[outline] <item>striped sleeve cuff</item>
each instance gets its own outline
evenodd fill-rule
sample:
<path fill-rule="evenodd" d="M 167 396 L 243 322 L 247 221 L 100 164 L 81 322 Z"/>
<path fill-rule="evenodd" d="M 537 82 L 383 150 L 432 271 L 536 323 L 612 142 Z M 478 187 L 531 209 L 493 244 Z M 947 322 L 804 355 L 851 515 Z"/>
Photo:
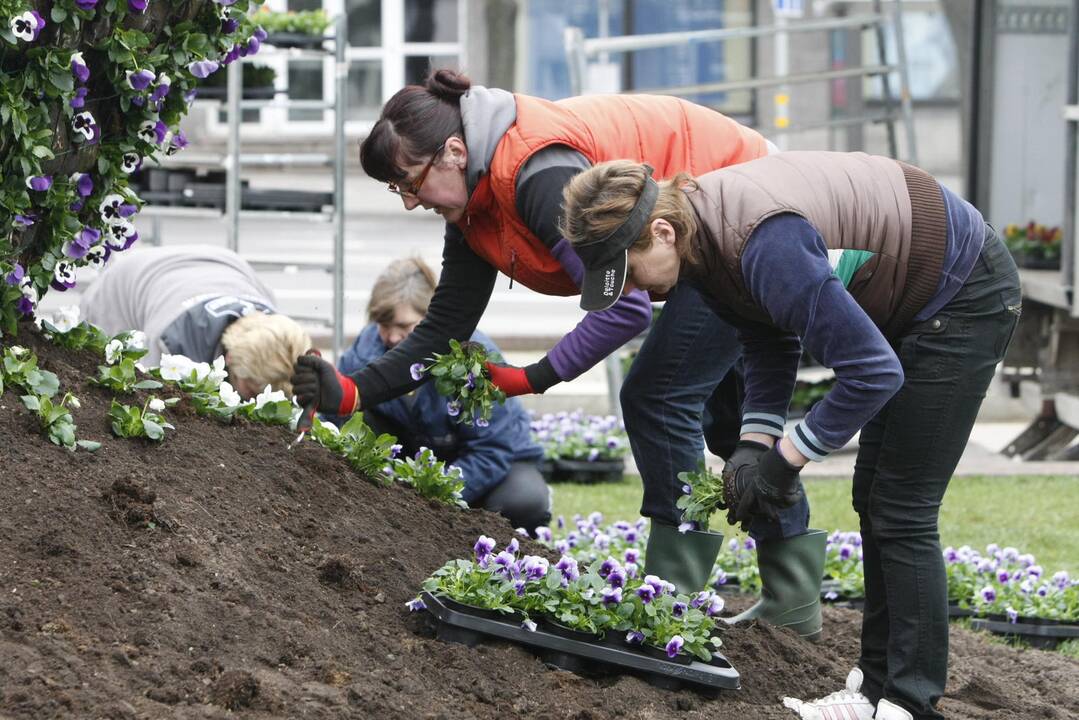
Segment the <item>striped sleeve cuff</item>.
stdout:
<path fill-rule="evenodd" d="M 804 419 L 795 426 L 790 438 L 797 450 L 812 461 L 822 461 L 829 454 L 839 448 L 830 448 L 819 440 L 806 424 Z"/>
<path fill-rule="evenodd" d="M 760 433 L 769 435 L 778 438 L 782 438 L 784 434 L 785 417 L 779 415 L 766 413 L 750 412 L 743 415 L 740 433 L 742 435 L 749 433 Z"/>

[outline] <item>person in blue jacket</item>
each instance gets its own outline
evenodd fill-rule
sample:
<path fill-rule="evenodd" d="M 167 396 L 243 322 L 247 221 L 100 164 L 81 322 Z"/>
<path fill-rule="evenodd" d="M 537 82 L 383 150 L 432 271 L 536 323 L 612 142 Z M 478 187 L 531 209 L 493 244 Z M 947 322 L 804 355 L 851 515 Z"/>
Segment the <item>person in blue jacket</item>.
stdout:
<path fill-rule="evenodd" d="M 461 468 L 464 483 L 463 498 L 471 507 L 479 507 L 502 514 L 517 528 L 533 529 L 550 522 L 550 492 L 537 466 L 543 450 L 531 440 L 529 415 L 516 397 L 494 406 L 488 428 L 458 422 L 446 413 L 446 398 L 437 393 L 434 383 L 428 382 L 406 395 L 363 409 L 365 420 L 375 431 L 396 435 L 404 453 L 413 454 L 423 446 L 433 450 L 438 459 Z M 438 280 L 430 268 L 419 258 L 405 258 L 391 263 L 377 279 L 369 297 L 368 314 L 370 322 L 339 360 L 337 368 L 341 373 L 355 373 L 401 343 L 424 317 Z M 500 352 L 492 340 L 477 330 L 470 339 L 484 345 L 489 351 Z"/>

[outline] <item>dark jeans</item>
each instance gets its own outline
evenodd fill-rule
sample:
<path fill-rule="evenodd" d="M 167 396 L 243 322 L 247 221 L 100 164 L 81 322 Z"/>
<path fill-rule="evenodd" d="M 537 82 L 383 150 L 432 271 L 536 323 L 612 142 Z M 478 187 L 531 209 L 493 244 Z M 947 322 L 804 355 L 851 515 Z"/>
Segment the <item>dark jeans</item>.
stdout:
<path fill-rule="evenodd" d="M 938 532 L 939 509 L 946 488 L 965 447 L 982 400 L 1015 329 L 1020 311 L 1021 296 L 1017 268 L 998 236 L 987 225 L 985 247 L 963 288 L 935 317 L 915 324 L 894 344 L 905 374 L 904 384 L 884 408 L 862 429 L 853 482 L 853 506 L 860 518 L 866 595 L 859 666 L 864 674 L 863 693 L 875 704 L 882 696 L 906 708 L 917 718 L 942 718 L 934 707 L 944 691 L 947 674 L 948 642 L 947 585 Z"/>
<path fill-rule="evenodd" d="M 471 503 L 471 507 L 480 507 L 500 514 L 508 519 L 514 528 L 525 527 L 531 534 L 537 526 L 549 524 L 551 517 L 551 495 L 546 482 L 538 468 L 538 460 L 513 462 L 503 480 L 488 491 L 485 495 Z M 378 412 L 377 408 L 364 410 L 364 419 L 376 434 L 387 433 L 393 435 L 402 446 L 402 455 L 409 456 L 414 455 L 422 444 L 435 445 L 431 440 L 421 441 L 410 428 Z M 458 458 L 457 453 L 444 448 L 430 447 L 438 459 L 451 464 Z"/>
<path fill-rule="evenodd" d="M 679 472 L 695 470 L 703 458 L 704 439 L 707 434 L 710 448 L 719 451 L 732 449 L 741 427 L 741 394 L 736 376 L 727 377 L 742 353 L 735 330 L 712 311 L 694 288 L 684 283 L 675 286 L 630 369 L 621 392 L 622 413 L 633 453 L 644 487 L 641 515 L 673 525 L 681 523 L 681 512 L 675 505 L 683 483 L 676 478 Z M 749 533 L 757 540 L 791 537 L 806 532 L 809 518 L 809 504 L 806 500 L 781 512 L 778 524 L 764 519 L 753 520 Z M 709 426 L 701 429 L 707 401 Z"/>

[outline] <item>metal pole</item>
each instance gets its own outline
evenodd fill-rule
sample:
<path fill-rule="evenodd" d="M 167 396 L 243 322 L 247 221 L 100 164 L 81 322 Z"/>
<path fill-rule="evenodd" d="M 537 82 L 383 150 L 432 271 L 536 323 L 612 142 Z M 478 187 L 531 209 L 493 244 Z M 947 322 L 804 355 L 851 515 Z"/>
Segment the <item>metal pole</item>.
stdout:
<path fill-rule="evenodd" d="M 581 29 L 571 26 L 564 29 L 564 44 L 566 52 L 571 94 L 575 96 L 582 93 L 587 60 L 584 50 L 584 39 Z"/>
<path fill-rule="evenodd" d="M 1067 288 L 1074 287 L 1075 278 L 1079 275 L 1079 255 L 1076 251 L 1076 232 L 1079 221 L 1077 214 L 1077 184 L 1079 145 L 1079 117 L 1073 116 L 1066 122 L 1065 202 L 1065 211 L 1063 221 L 1063 238 L 1061 264 L 1062 270 L 1062 284 Z M 1070 108 L 1075 108 L 1079 103 L 1079 0 L 1073 0 L 1069 21 L 1069 37 L 1067 91 L 1067 103 Z M 1071 313 L 1073 317 L 1079 316 L 1079 300 L 1075 299 L 1073 292 Z"/>
<path fill-rule="evenodd" d="M 899 155 L 895 127 L 895 116 L 893 112 L 894 99 L 891 92 L 891 79 L 889 74 L 881 76 L 881 86 L 882 96 L 887 112 L 893 118 L 886 124 L 886 129 L 889 154 L 892 158 L 898 158 Z M 883 21 L 879 21 L 874 27 L 879 63 L 883 65 L 887 64 L 887 56 Z M 876 14 L 881 17 L 881 0 L 874 0 L 873 7 Z"/>
<path fill-rule="evenodd" d="M 774 55 L 775 76 L 780 79 L 786 78 L 789 74 L 789 36 L 786 30 L 788 23 L 786 16 L 777 13 L 775 19 Z M 784 82 L 777 86 L 773 95 L 774 107 L 774 127 L 778 130 L 784 130 L 790 126 L 790 86 Z M 774 141 L 779 150 L 786 150 L 789 146 L 789 135 L 783 134 Z"/>
<path fill-rule="evenodd" d="M 334 265 L 333 272 L 334 294 L 333 319 L 333 350 L 335 361 L 340 358 L 344 345 L 345 301 L 345 164 L 346 160 L 345 115 L 347 104 L 348 72 L 349 68 L 345 52 L 347 41 L 347 15 L 343 12 L 338 16 L 335 33 L 335 95 L 334 126 L 336 155 L 334 167 L 334 209 L 335 215 L 334 238 Z"/>
<path fill-rule="evenodd" d="M 227 156 L 225 160 L 226 178 L 226 229 L 229 250 L 238 252 L 239 221 L 242 199 L 240 170 L 241 138 L 240 134 L 242 118 L 241 101 L 243 92 L 242 79 L 242 61 L 238 60 L 227 67 L 227 108 L 229 133 L 227 147 Z"/>
<path fill-rule="evenodd" d="M 903 28 L 901 0 L 894 0 L 893 10 L 894 36 L 895 36 L 900 80 L 900 102 L 904 120 L 907 148 L 907 159 L 911 164 L 918 165 L 918 159 L 914 126 L 912 101 L 909 78 L 909 68 L 907 60 Z"/>

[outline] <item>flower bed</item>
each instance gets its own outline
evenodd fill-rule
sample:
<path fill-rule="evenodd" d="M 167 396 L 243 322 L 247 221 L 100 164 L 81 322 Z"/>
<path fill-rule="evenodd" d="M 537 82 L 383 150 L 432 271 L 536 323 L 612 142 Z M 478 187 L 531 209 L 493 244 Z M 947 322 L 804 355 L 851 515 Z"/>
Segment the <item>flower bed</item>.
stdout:
<path fill-rule="evenodd" d="M 625 457 L 629 450 L 628 440 L 623 425 L 616 417 L 589 415 L 580 410 L 571 412 L 548 413 L 532 417 L 531 428 L 533 440 L 543 448 L 544 454 L 541 470 L 549 482 L 576 482 L 580 483 L 617 482 L 623 479 Z"/>
<path fill-rule="evenodd" d="M 1031 221 L 1025 225 L 1010 224 L 1005 227 L 1002 238 L 1015 259 L 1018 266 L 1030 269 L 1043 269 L 1056 270 L 1060 268 L 1061 246 L 1063 235 L 1061 227 L 1049 227 Z"/>

